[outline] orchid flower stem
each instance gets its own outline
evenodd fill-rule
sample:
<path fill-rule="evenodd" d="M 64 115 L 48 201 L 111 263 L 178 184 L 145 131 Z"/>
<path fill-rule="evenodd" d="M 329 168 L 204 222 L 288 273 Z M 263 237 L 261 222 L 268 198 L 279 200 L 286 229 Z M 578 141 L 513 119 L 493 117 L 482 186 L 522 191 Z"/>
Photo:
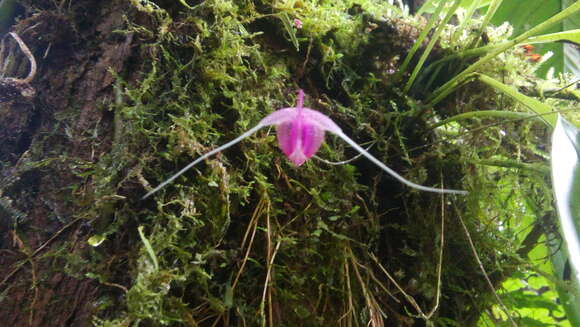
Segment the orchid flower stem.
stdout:
<path fill-rule="evenodd" d="M 192 162 L 175 174 L 160 184 L 140 199 L 143 200 L 155 193 L 168 184 L 174 181 L 178 177 L 194 166 L 198 163 L 207 158 L 232 146 L 241 141 L 245 138 L 250 136 L 265 126 L 260 123 L 254 127 L 239 136 L 231 141 L 215 149 L 208 152 Z"/>
<path fill-rule="evenodd" d="M 334 133 L 339 137 L 364 156 L 379 167 L 399 181 L 404 184 L 410 187 L 420 190 L 429 192 L 440 193 L 456 194 L 465 195 L 469 192 L 461 190 L 440 189 L 428 187 L 411 182 L 401 176 L 396 172 L 387 166 L 368 152 L 347 136 L 343 133 Z"/>
<path fill-rule="evenodd" d="M 372 155 L 350 138 L 341 132 L 339 133 L 335 131 L 334 133 L 357 151 L 386 172 L 402 183 L 412 188 L 429 192 L 466 195 L 469 192 L 463 190 L 441 189 L 424 186 L 409 181 L 401 176 Z M 206 153 L 189 164 L 172 176 L 160 184 L 140 199 L 143 200 L 152 195 L 173 181 L 178 177 L 203 160 L 236 144 L 255 133 L 259 130 L 267 125 L 260 123 L 231 141 Z"/>

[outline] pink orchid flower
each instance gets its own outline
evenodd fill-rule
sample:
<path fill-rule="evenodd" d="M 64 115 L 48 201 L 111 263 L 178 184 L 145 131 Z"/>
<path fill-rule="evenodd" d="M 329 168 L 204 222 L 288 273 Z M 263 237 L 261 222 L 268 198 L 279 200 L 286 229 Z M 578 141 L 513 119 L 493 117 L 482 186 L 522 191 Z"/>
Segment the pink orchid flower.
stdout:
<path fill-rule="evenodd" d="M 300 19 L 296 18 L 295 18 L 293 22 L 294 22 L 294 26 L 298 29 L 301 29 L 302 27 L 302 21 Z"/>
<path fill-rule="evenodd" d="M 373 156 L 342 132 L 341 128 L 334 123 L 329 117 L 315 110 L 303 107 L 304 92 L 298 89 L 297 103 L 296 107 L 282 108 L 270 114 L 260 121 L 256 126 L 245 132 L 233 140 L 203 155 L 192 162 L 148 193 L 141 199 L 144 199 L 155 193 L 201 161 L 234 145 L 264 127 L 273 125 L 277 126 L 277 135 L 279 146 L 283 152 L 294 165 L 300 166 L 317 152 L 324 140 L 325 132 L 330 132 L 339 137 L 372 162 L 402 183 L 419 190 L 438 193 L 467 194 L 467 191 L 435 188 L 420 185 L 407 180 Z"/>
<path fill-rule="evenodd" d="M 299 89 L 298 94 L 296 107 L 285 108 L 278 110 L 264 118 L 260 123 L 265 126 L 272 125 L 276 125 L 276 129 L 279 147 L 294 165 L 300 166 L 317 152 L 324 140 L 325 130 L 337 134 L 342 133 L 341 129 L 327 116 L 317 111 L 303 107 L 304 92 Z"/>

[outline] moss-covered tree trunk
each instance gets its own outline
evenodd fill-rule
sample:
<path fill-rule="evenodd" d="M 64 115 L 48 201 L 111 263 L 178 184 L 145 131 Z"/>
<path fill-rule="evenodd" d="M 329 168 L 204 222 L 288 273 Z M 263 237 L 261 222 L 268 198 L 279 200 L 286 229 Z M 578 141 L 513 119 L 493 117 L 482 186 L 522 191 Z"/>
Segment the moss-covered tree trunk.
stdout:
<path fill-rule="evenodd" d="M 508 247 L 505 239 L 489 237 L 486 222 L 473 218 L 487 215 L 481 204 L 490 194 L 491 182 L 477 176 L 463 158 L 472 150 L 429 128 L 435 113 L 444 118 L 472 102 L 463 92 L 436 108 L 424 108 L 420 100 L 443 81 L 435 79 L 405 95 L 401 90 L 406 76 L 395 74 L 421 28 L 422 21 L 396 17 L 384 1 L 258 1 L 21 0 L 17 21 L 11 28 L 31 50 L 39 66 L 29 85 L 35 94 L 4 93 L 0 110 L 0 320 L 4 326 L 317 326 L 411 326 L 425 325 L 417 306 L 426 314 L 438 301 L 439 307 L 430 320 L 443 324 L 473 325 L 494 300 L 468 245 L 459 218 L 464 218 L 495 285 L 505 278 L 502 268 L 515 264 L 509 257 L 497 257 L 497 248 Z M 275 109 L 292 106 L 298 87 L 307 93 L 305 105 L 331 116 L 357 143 L 372 144 L 371 152 L 410 180 L 435 187 L 484 189 L 477 197 L 444 196 L 410 190 L 362 159 L 336 166 L 315 159 L 296 169 L 277 148 L 273 133 L 261 132 L 195 168 L 149 199 L 140 201 L 142 195 L 200 154 L 239 135 Z M 22 78 L 28 74 L 29 62 L 11 37 L 4 37 L 3 78 Z M 344 161 L 357 154 L 339 140 L 328 136 L 318 156 L 330 161 Z M 496 105 L 480 84 L 477 89 L 480 109 Z M 444 241 L 441 291 L 438 295 L 438 271 L 442 237 Z M 443 55 L 437 45 L 432 56 Z M 464 185 L 464 175 L 473 176 Z"/>
<path fill-rule="evenodd" d="M 30 97 L 15 95 L 0 103 L 0 158 L 2 173 L 0 180 L 0 214 L 1 238 L 0 269 L 2 296 L 0 320 L 4 326 L 89 326 L 95 313 L 99 311 L 99 297 L 107 293 L 114 298 L 122 296 L 122 291 L 114 287 L 101 288 L 103 284 L 86 276 L 87 271 L 81 268 L 88 255 L 87 238 L 93 230 L 97 212 L 90 208 L 95 205 L 96 186 L 91 176 L 81 177 L 88 167 L 97 163 L 112 150 L 114 131 L 113 113 L 109 108 L 114 99 L 114 72 L 122 72 L 125 77 L 132 73 L 143 59 L 138 53 L 139 47 L 132 34 L 118 34 L 130 21 L 138 18 L 128 1 L 22 1 L 18 20 L 12 28 L 31 50 L 38 64 L 38 70 L 30 85 L 35 91 L 35 95 Z M 11 37 L 7 35 L 3 38 L 4 77 L 21 78 L 29 73 L 29 62 Z M 72 267 L 70 259 L 77 262 Z"/>

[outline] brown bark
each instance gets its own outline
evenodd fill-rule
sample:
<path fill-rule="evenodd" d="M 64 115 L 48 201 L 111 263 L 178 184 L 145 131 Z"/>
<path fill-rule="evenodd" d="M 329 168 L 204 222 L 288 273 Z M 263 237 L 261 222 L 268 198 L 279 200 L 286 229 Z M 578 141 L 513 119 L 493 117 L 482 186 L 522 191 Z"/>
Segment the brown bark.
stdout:
<path fill-rule="evenodd" d="M 132 16 L 133 12 L 126 1 L 84 1 L 62 2 L 59 7 L 56 1 L 23 1 L 24 17 L 12 28 L 30 48 L 39 65 L 35 78 L 30 83 L 36 94 L 27 98 L 5 91 L 0 106 L 0 161 L 14 165 L 3 167 L 0 216 L 1 235 L 0 264 L 0 288 L 3 298 L 0 308 L 0 322 L 4 326 L 90 326 L 98 293 L 98 283 L 84 276 L 82 271 L 74 271 L 83 266 L 71 264 L 68 260 L 74 256 L 82 257 L 86 246 L 86 230 L 91 228 L 75 220 L 79 211 L 78 202 L 70 200 L 70 193 L 65 189 L 72 185 L 87 185 L 72 174 L 66 158 L 93 162 L 110 149 L 112 130 L 111 115 L 103 107 L 113 99 L 113 71 L 117 72 L 123 69 L 131 54 L 133 35 L 118 35 L 113 32 L 125 25 L 124 15 Z M 11 47 L 14 62 L 5 73 L 6 77 L 16 77 L 28 69 L 27 58 L 6 40 L 6 47 Z M 58 155 L 63 157 L 62 163 L 39 169 L 27 167 L 27 163 Z M 75 116 L 74 125 L 63 124 L 62 114 Z M 98 138 L 87 137 L 96 134 Z M 67 242 L 67 248 L 60 248 Z"/>

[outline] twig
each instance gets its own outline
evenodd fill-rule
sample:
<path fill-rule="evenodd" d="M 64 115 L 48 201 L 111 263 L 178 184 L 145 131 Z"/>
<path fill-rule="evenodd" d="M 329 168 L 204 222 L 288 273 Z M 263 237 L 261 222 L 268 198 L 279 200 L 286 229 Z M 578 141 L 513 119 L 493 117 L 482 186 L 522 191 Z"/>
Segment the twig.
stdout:
<path fill-rule="evenodd" d="M 269 326 L 274 326 L 273 321 L 273 312 L 271 298 L 271 293 L 272 269 L 275 258 L 281 245 L 281 241 L 277 241 L 276 245 L 271 254 L 271 258 L 267 263 L 267 272 L 265 280 L 261 303 L 264 311 L 265 307 L 266 295 L 269 299 L 268 308 L 268 316 Z M 266 320 L 264 319 L 262 325 L 265 325 Z"/>
<path fill-rule="evenodd" d="M 558 93 L 580 82 L 580 80 L 576 80 L 563 87 L 555 91 L 554 94 Z"/>
<path fill-rule="evenodd" d="M 124 286 L 116 283 L 112 283 L 103 281 L 99 282 L 104 285 L 105 285 L 121 289 L 124 293 L 128 293 L 129 290 Z"/>
<path fill-rule="evenodd" d="M 32 286 L 34 289 L 34 295 L 33 300 L 30 306 L 29 321 L 29 327 L 33 327 L 34 315 L 34 311 L 36 304 L 38 300 L 39 293 L 38 286 L 38 281 L 36 272 L 37 268 L 35 262 L 31 259 L 29 260 L 31 265 L 32 282 Z"/>
<path fill-rule="evenodd" d="M 459 212 L 457 212 L 459 220 L 465 233 L 471 249 L 473 254 L 475 258 L 478 263 L 480 270 L 481 270 L 488 285 L 492 291 L 500 306 L 508 318 L 512 326 L 517 327 L 518 326 L 511 316 L 510 312 L 501 299 L 497 293 L 480 259 L 471 237 L 469 232 Z"/>
<path fill-rule="evenodd" d="M 374 296 L 370 291 L 367 285 L 363 279 L 357 266 L 363 267 L 356 259 L 350 248 L 348 248 L 351 262 L 356 277 L 359 282 L 363 295 L 367 304 L 369 323 L 368 321 L 367 326 L 377 327 L 384 326 L 383 316 L 386 316 L 384 312 L 380 308 Z"/>
<path fill-rule="evenodd" d="M 429 320 L 437 310 L 439 306 L 440 297 L 441 293 L 441 280 L 442 272 L 443 254 L 445 239 L 444 234 L 445 236 L 445 198 L 443 194 L 441 196 L 441 215 L 440 248 L 440 253 L 438 265 L 437 289 L 434 307 L 432 309 L 424 318 L 425 320 Z M 440 184 L 443 185 L 443 182 Z"/>
<path fill-rule="evenodd" d="M 373 253 L 369 253 L 370 258 L 374 260 L 375 262 L 387 277 L 404 296 L 407 300 L 415 309 L 420 317 L 426 321 L 430 320 L 439 307 L 441 292 L 442 262 L 443 264 L 443 252 L 445 240 L 444 235 L 445 227 L 444 223 L 445 219 L 444 211 L 445 199 L 443 195 L 441 197 L 441 231 L 439 257 L 437 271 L 437 287 L 435 303 L 432 309 L 426 314 L 424 312 L 413 297 L 404 291 L 403 289 L 388 272 Z"/>
<path fill-rule="evenodd" d="M 34 78 L 36 74 L 37 69 L 37 65 L 36 61 L 29 48 L 15 32 L 8 33 L 15 39 L 19 46 L 21 50 L 26 56 L 30 63 L 30 71 L 27 77 L 23 79 L 19 79 L 13 78 L 13 82 L 17 84 L 29 84 Z"/>
<path fill-rule="evenodd" d="M 359 325 L 358 320 L 353 318 L 357 316 L 356 310 L 353 299 L 353 295 L 352 290 L 350 272 L 348 258 L 345 254 L 344 268 L 344 272 L 347 290 L 346 290 L 348 301 L 348 308 L 344 314 L 336 321 L 342 325 L 342 320 L 346 320 L 345 321 L 346 326 L 352 326 L 353 320 L 358 327 Z M 345 246 L 344 250 L 347 252 L 347 248 Z"/>
<path fill-rule="evenodd" d="M 405 297 L 407 300 L 415 309 L 419 314 L 420 315 L 424 315 L 422 310 L 413 297 L 406 293 L 404 290 L 397 282 L 389 273 L 379 261 L 378 258 L 372 253 L 370 252 L 368 253 L 371 259 L 373 259 L 380 269 L 395 286 Z"/>
<path fill-rule="evenodd" d="M 268 198 L 264 194 L 260 200 L 256 208 L 253 213 L 240 246 L 240 249 L 245 249 L 247 240 L 248 242 L 245 254 L 240 267 L 232 284 L 231 289 L 232 297 L 234 293 L 240 278 L 244 270 L 252 249 L 254 240 L 258 227 L 258 219 L 263 210 L 265 205 L 270 205 Z M 217 326 L 220 320 L 224 319 L 224 313 L 217 315 L 217 316 L 212 325 L 212 327 Z"/>
<path fill-rule="evenodd" d="M 262 326 L 266 326 L 266 322 L 265 307 L 266 297 L 268 297 L 268 316 L 269 326 L 273 326 L 270 283 L 271 281 L 271 272 L 274 259 L 280 245 L 280 240 L 277 244 L 275 250 L 272 250 L 272 236 L 270 220 L 269 209 L 269 204 L 267 208 L 267 213 L 265 217 L 266 221 L 266 251 L 267 255 L 266 262 L 267 271 L 265 280 L 264 284 L 262 297 L 260 305 L 260 313 L 262 316 Z"/>
<path fill-rule="evenodd" d="M 59 236 L 65 231 L 77 222 L 83 218 L 77 218 L 69 223 L 63 227 L 58 231 L 49 239 L 35 250 L 28 258 L 29 261 L 33 258 L 51 243 Z M 4 284 L 15 274 L 21 269 L 24 264 L 24 262 L 22 262 L 15 268 L 0 282 L 0 286 Z"/>

